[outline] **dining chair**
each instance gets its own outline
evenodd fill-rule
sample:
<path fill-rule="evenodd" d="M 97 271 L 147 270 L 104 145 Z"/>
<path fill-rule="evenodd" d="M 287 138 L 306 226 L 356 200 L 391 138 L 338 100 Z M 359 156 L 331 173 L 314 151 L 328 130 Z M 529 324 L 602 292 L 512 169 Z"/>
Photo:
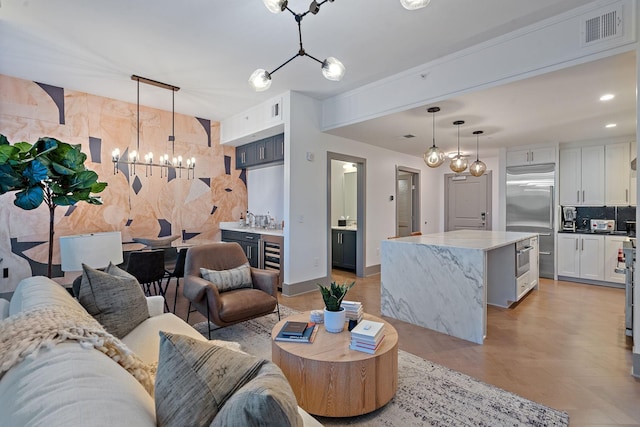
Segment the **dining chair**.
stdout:
<path fill-rule="evenodd" d="M 184 247 L 179 249 L 177 252 L 177 256 L 173 259 L 169 258 L 165 255 L 165 273 L 166 281 L 164 291 L 165 295 L 172 278 L 176 278 L 176 285 L 173 308 L 174 315 L 176 311 L 176 305 L 180 284 L 180 280 L 184 275 L 184 271 L 186 255 L 188 248 Z M 173 251 L 169 251 L 171 254 Z"/>
<path fill-rule="evenodd" d="M 153 286 L 155 293 L 165 297 L 164 291 L 162 283 L 166 273 L 164 259 L 165 255 L 163 249 L 156 249 L 152 250 L 133 251 L 129 255 L 126 271 L 133 275 L 143 287 L 144 292 L 147 296 L 151 295 L 151 286 Z M 165 298 L 165 307 L 168 312 L 169 308 Z"/>

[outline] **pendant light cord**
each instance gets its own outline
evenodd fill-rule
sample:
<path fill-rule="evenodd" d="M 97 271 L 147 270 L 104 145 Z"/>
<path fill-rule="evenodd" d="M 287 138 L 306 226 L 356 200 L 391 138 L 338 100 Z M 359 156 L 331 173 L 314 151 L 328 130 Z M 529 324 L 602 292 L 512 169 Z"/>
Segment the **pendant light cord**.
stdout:
<path fill-rule="evenodd" d="M 479 134 L 476 134 L 476 162 L 480 161 L 479 160 L 479 141 Z"/>
<path fill-rule="evenodd" d="M 435 147 L 435 112 L 433 112 L 432 115 L 432 133 L 433 143 L 433 147 Z"/>
<path fill-rule="evenodd" d="M 138 79 L 137 84 L 137 141 L 136 150 L 137 154 L 139 152 L 140 132 L 140 82 Z"/>

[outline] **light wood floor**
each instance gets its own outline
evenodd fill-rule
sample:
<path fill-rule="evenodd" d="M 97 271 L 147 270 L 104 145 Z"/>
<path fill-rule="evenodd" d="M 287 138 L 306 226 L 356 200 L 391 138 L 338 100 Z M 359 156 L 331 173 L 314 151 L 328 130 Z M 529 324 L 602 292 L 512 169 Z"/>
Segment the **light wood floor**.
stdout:
<path fill-rule="evenodd" d="M 513 309 L 489 308 L 487 338 L 482 346 L 392 319 L 386 318 L 398 331 L 400 349 L 445 366 L 535 401 L 569 413 L 572 426 L 588 425 L 609 426 L 633 425 L 640 426 L 640 381 L 631 376 L 631 341 L 624 335 L 624 290 L 560 281 L 541 279 L 540 289 L 533 291 Z M 355 280 L 357 284 L 350 291 L 346 299 L 362 301 L 366 312 L 380 316 L 380 275 L 358 279 L 351 273 L 334 270 L 333 279 L 339 282 Z M 300 310 L 320 309 L 324 306 L 318 292 L 293 297 L 280 297 L 281 304 Z M 177 314 L 186 319 L 187 302 L 179 295 Z M 202 322 L 203 316 L 191 314 L 190 323 Z M 169 290 L 168 300 L 173 302 L 173 291 Z"/>

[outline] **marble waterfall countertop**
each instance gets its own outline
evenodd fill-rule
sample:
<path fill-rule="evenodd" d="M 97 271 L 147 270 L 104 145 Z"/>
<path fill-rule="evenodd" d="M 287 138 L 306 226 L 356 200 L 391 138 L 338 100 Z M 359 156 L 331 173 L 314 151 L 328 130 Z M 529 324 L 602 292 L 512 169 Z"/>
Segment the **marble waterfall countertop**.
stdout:
<path fill-rule="evenodd" d="M 381 311 L 383 315 L 477 343 L 482 344 L 486 335 L 487 304 L 493 304 L 492 296 L 497 293 L 501 295 L 505 292 L 512 294 L 515 302 L 517 288 L 515 262 L 515 243 L 538 235 L 533 233 L 494 231 L 459 230 L 448 232 L 383 240 L 381 244 Z"/>
<path fill-rule="evenodd" d="M 519 241 L 537 236 L 536 233 L 498 231 L 472 230 L 457 230 L 452 231 L 416 236 L 410 236 L 389 240 L 393 242 L 408 243 L 424 245 L 444 246 L 457 248 L 478 249 L 487 251 L 518 242 Z"/>
<path fill-rule="evenodd" d="M 266 228 L 256 227 L 240 226 L 239 221 L 233 222 L 220 222 L 219 226 L 221 230 L 238 231 L 238 232 L 253 233 L 264 235 L 279 236 L 284 236 L 283 229 L 279 228 L 275 229 L 270 229 Z"/>

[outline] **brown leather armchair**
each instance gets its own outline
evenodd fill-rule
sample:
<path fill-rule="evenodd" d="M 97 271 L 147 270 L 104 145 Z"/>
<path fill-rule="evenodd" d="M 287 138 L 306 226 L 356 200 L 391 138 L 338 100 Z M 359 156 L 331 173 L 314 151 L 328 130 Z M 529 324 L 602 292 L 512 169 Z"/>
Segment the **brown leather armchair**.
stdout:
<path fill-rule="evenodd" d="M 226 270 L 238 267 L 249 262 L 241 246 L 234 242 L 218 242 L 191 247 L 187 251 L 185 263 L 183 294 L 190 302 L 189 313 L 192 305 L 210 321 L 219 326 L 223 327 L 272 313 L 277 313 L 280 320 L 279 307 L 277 297 L 278 274 L 274 272 L 255 268 L 251 268 L 252 288 L 243 288 L 220 292 L 214 284 L 204 279 L 200 273 L 200 267 L 212 270 Z M 209 340 L 211 337 L 211 331 L 209 327 Z"/>

